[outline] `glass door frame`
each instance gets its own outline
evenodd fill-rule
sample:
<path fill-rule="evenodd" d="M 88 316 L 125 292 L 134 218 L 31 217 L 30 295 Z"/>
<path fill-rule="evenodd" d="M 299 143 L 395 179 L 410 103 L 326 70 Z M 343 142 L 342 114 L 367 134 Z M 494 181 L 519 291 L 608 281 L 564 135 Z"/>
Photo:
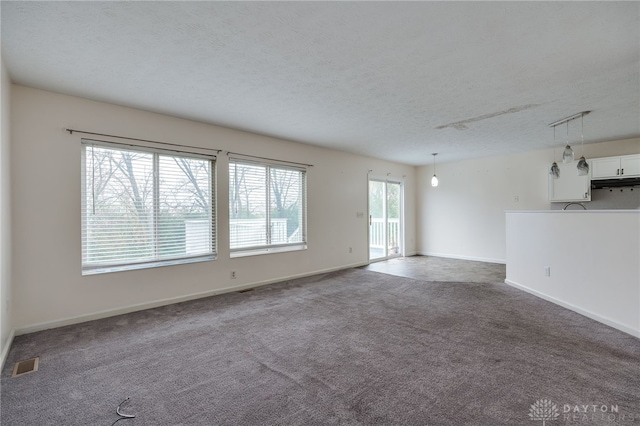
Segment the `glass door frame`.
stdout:
<path fill-rule="evenodd" d="M 394 178 L 389 175 L 385 176 L 378 176 L 369 174 L 367 178 L 367 251 L 369 263 L 381 261 L 404 256 L 405 251 L 404 224 L 404 180 L 401 178 Z M 384 199 L 383 203 L 384 215 L 384 239 L 383 250 L 384 252 L 382 257 L 371 258 L 371 237 L 372 215 L 370 201 L 370 182 L 379 182 L 384 184 Z M 397 184 L 399 189 L 398 212 L 398 240 L 397 245 L 398 249 L 396 253 L 390 253 L 388 241 L 387 243 L 389 228 L 388 196 L 388 184 Z"/>

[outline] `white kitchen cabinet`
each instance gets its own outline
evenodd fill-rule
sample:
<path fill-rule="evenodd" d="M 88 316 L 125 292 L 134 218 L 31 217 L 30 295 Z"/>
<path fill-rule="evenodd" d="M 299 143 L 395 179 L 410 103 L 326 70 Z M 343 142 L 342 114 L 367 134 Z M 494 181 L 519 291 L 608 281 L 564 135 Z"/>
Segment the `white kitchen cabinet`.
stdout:
<path fill-rule="evenodd" d="M 629 155 L 620 157 L 621 161 L 621 174 L 625 177 L 640 176 L 640 154 L 636 155 Z"/>
<path fill-rule="evenodd" d="M 592 170 L 592 179 L 597 179 L 615 177 L 619 175 L 620 171 L 620 157 L 609 157 L 605 158 L 597 158 L 591 160 Z"/>
<path fill-rule="evenodd" d="M 640 176 L 640 154 L 630 155 L 615 157 L 598 158 L 590 160 L 592 167 L 592 179 L 607 179 L 623 177 L 635 177 Z"/>
<path fill-rule="evenodd" d="M 577 173 L 577 161 L 569 163 L 557 163 L 560 170 L 560 176 L 556 179 L 549 175 L 549 190 L 548 188 L 549 201 L 554 202 L 576 202 L 591 201 L 590 182 L 591 178 L 589 174 L 580 177 Z"/>

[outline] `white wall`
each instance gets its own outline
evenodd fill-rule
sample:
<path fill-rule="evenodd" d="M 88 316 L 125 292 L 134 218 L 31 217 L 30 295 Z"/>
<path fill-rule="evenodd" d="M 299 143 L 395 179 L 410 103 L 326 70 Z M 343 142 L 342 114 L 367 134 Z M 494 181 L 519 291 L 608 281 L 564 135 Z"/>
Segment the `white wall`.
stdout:
<path fill-rule="evenodd" d="M 550 210 L 547 192 L 548 184 L 548 168 L 553 154 L 550 149 L 521 154 L 451 163 L 435 164 L 440 186 L 434 188 L 429 185 L 433 171 L 433 166 L 418 167 L 417 176 L 418 188 L 417 197 L 417 251 L 422 254 L 504 263 L 506 258 L 505 237 L 505 210 Z M 591 158 L 640 153 L 640 138 L 584 145 L 586 158 Z M 561 154 L 558 148 L 556 158 Z"/>
<path fill-rule="evenodd" d="M 4 360 L 12 338 L 11 305 L 12 294 L 11 277 L 11 215 L 10 192 L 10 113 L 11 83 L 4 65 L 0 59 L 1 78 L 0 91 L 0 110 L 1 114 L 0 129 L 0 367 Z"/>
<path fill-rule="evenodd" d="M 13 319 L 17 334 L 130 310 L 215 292 L 234 286 L 238 287 L 367 263 L 367 172 L 398 177 L 405 176 L 406 208 L 406 252 L 415 252 L 415 167 L 388 162 L 138 110 L 14 85 L 12 93 L 12 112 L 13 264 Z M 204 147 L 313 164 L 308 173 L 308 250 L 304 251 L 229 259 L 227 155 L 218 156 L 218 260 L 214 261 L 133 271 L 87 276 L 81 276 L 80 193 L 80 135 L 64 132 L 66 127 L 90 131 Z M 230 270 L 237 270 L 237 280 L 230 280 Z M 356 218 L 356 212 L 365 212 L 365 217 Z"/>
<path fill-rule="evenodd" d="M 510 212 L 506 213 L 507 239 L 507 271 L 506 282 L 532 293 L 634 335 L 640 337 L 640 267 L 638 263 L 640 256 L 640 211 L 574 211 Z M 545 276 L 544 267 L 550 267 L 550 276 Z"/>

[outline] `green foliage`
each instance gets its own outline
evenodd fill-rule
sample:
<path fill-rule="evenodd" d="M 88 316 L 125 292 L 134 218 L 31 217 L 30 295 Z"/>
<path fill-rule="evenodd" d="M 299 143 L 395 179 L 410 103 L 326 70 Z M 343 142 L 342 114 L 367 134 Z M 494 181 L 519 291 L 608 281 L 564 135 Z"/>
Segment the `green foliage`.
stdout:
<path fill-rule="evenodd" d="M 392 183 L 387 184 L 386 199 L 385 198 L 385 183 L 377 181 L 369 181 L 369 214 L 371 214 L 373 218 L 384 218 L 384 207 L 386 203 L 389 218 L 400 218 L 400 185 Z"/>

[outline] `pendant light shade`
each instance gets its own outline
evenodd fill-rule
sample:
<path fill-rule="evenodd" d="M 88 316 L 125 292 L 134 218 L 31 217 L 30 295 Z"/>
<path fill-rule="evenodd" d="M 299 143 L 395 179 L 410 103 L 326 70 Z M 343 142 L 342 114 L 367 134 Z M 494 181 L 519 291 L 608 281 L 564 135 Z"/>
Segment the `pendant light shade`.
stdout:
<path fill-rule="evenodd" d="M 584 156 L 581 156 L 579 160 L 577 166 L 577 174 L 580 176 L 584 176 L 588 174 L 589 170 L 589 166 Z"/>
<path fill-rule="evenodd" d="M 574 161 L 574 153 L 571 147 L 567 144 L 565 147 L 563 154 L 563 163 L 569 163 L 573 161 Z"/>
<path fill-rule="evenodd" d="M 439 182 L 438 183 L 438 179 L 436 175 L 435 160 L 435 156 L 438 154 L 436 153 L 431 154 L 433 155 L 434 173 L 433 177 L 431 179 L 431 183 L 432 187 L 437 187 Z"/>
<path fill-rule="evenodd" d="M 565 148 L 563 152 L 563 163 L 569 163 L 574 161 L 574 152 L 570 146 L 569 143 L 569 121 L 567 121 L 567 142 Z"/>

